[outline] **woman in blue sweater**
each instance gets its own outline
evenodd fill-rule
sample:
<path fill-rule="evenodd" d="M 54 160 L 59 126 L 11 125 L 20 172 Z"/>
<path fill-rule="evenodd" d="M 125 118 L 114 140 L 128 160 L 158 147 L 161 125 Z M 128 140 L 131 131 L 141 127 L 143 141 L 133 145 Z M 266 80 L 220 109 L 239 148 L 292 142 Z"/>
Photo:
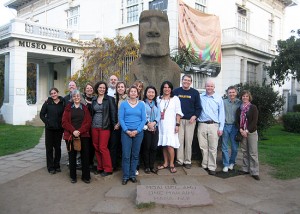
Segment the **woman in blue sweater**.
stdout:
<path fill-rule="evenodd" d="M 119 111 L 119 120 L 122 130 L 121 136 L 122 146 L 122 165 L 123 177 L 122 184 L 126 185 L 129 179 L 134 183 L 137 183 L 136 176 L 136 169 L 138 162 L 140 149 L 143 138 L 144 133 L 143 132 L 143 128 L 146 122 L 146 117 L 145 106 L 144 102 L 138 100 L 138 91 L 136 86 L 131 86 L 128 91 L 129 99 L 121 104 Z"/>
<path fill-rule="evenodd" d="M 156 173 L 158 173 L 157 172 L 156 168 L 154 168 L 154 163 L 155 163 L 158 139 L 159 134 L 157 125 L 160 120 L 160 109 L 156 102 L 157 92 L 156 88 L 152 86 L 148 86 L 145 90 L 144 97 L 145 106 L 146 110 L 146 118 L 147 120 L 146 125 L 144 129 L 144 137 L 142 147 L 142 153 L 144 164 L 144 170 L 146 174 L 150 174 L 151 172 Z"/>

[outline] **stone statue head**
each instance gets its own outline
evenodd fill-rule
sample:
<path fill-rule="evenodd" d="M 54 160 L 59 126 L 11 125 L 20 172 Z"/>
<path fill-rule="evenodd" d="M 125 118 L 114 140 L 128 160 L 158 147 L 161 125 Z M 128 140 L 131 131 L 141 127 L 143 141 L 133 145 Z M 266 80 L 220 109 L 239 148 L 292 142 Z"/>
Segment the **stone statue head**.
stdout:
<path fill-rule="evenodd" d="M 169 34 L 170 34 L 168 17 L 166 13 L 156 10 L 146 10 L 141 13 L 139 23 L 139 32 L 140 52 L 142 56 L 159 57 L 169 55 L 170 50 L 169 47 Z"/>

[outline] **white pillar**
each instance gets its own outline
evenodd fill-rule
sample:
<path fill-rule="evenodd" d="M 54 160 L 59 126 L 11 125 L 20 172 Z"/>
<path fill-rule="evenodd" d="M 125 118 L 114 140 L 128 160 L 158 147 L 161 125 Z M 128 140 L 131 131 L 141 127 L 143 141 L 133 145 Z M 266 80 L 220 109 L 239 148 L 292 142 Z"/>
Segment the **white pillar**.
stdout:
<path fill-rule="evenodd" d="M 4 103 L 8 103 L 9 101 L 9 63 L 10 61 L 9 54 L 5 54 L 5 59 L 4 76 Z"/>
<path fill-rule="evenodd" d="M 8 90 L 8 94 L 9 98 L 7 103 L 4 103 L 1 110 L 3 116 L 6 123 L 16 125 L 24 125 L 26 121 L 32 118 L 31 114 L 28 112 L 29 108 L 26 102 L 27 84 L 27 52 L 23 49 L 17 48 L 12 49 L 9 54 L 9 59 L 6 58 L 6 62 L 9 61 L 9 71 Z"/>

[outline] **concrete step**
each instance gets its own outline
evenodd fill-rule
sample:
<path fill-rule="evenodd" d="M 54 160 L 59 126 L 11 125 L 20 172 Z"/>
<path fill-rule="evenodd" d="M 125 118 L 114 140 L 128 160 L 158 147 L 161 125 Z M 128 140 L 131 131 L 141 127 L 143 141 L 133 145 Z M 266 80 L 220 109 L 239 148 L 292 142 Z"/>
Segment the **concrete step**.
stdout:
<path fill-rule="evenodd" d="M 39 111 L 38 114 L 30 121 L 26 121 L 26 125 L 37 126 L 44 126 L 44 123 L 42 121 L 39 116 Z"/>

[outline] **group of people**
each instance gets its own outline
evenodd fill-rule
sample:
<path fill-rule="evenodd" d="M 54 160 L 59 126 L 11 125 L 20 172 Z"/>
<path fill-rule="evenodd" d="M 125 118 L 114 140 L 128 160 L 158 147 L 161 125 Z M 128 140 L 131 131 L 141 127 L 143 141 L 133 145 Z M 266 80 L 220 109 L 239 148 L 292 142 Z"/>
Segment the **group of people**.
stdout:
<path fill-rule="evenodd" d="M 83 94 L 78 90 L 75 81 L 69 82 L 69 94 L 64 97 L 59 96 L 58 88 L 51 88 L 49 92 L 50 96 L 43 105 L 39 116 L 45 124 L 45 137 L 47 168 L 50 174 L 60 173 L 61 143 L 62 135 L 68 147 L 70 176 L 72 184 L 77 182 L 76 167 L 76 160 L 77 152 L 72 144 L 73 138 L 79 137 L 81 141 L 80 155 L 82 168 L 82 181 L 90 184 L 90 171 L 93 167 L 95 155 L 97 162 L 97 169 L 93 172 L 104 177 L 112 174 L 117 167 L 119 157 L 121 157 L 122 171 L 122 184 L 126 185 L 129 180 L 136 184 L 140 162 L 143 162 L 145 173 L 157 173 L 157 170 L 168 169 L 172 174 L 177 172 L 176 166 L 183 166 L 189 170 L 192 166 L 192 144 L 196 123 L 198 122 L 197 136 L 203 159 L 201 165 L 211 175 L 215 175 L 217 166 L 216 162 L 218 142 L 222 135 L 222 142 L 223 172 L 234 169 L 239 144 L 234 140 L 238 130 L 243 137 L 241 144 L 243 155 L 243 164 L 240 174 L 250 174 L 259 181 L 259 171 L 257 145 L 258 138 L 257 133 L 257 125 L 258 112 L 256 106 L 251 104 L 252 98 L 250 91 L 242 92 L 241 102 L 237 97 L 237 90 L 233 87 L 227 88 L 228 98 L 224 100 L 214 92 L 215 86 L 213 80 L 208 80 L 205 85 L 206 91 L 200 95 L 198 91 L 191 87 L 192 79 L 190 75 L 186 74 L 181 78 L 182 86 L 174 90 L 171 81 L 164 81 L 161 85 L 159 95 L 155 86 L 147 86 L 144 91 L 143 81 L 137 81 L 127 89 L 125 82 L 121 81 L 114 75 L 109 78 L 109 85 L 103 81 L 99 81 L 94 85 L 86 84 Z M 155 166 L 156 154 L 158 145 L 162 147 L 163 161 L 161 165 Z M 229 158 L 228 145 L 229 138 L 231 142 L 231 155 Z"/>

